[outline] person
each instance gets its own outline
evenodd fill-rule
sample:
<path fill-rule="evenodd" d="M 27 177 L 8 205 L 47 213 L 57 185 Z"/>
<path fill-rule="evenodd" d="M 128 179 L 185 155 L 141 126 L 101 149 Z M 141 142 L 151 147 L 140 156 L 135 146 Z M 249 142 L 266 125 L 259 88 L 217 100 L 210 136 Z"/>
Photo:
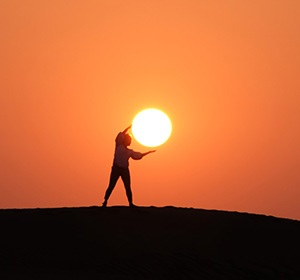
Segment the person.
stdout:
<path fill-rule="evenodd" d="M 131 188 L 131 182 L 129 168 L 129 158 L 136 160 L 140 160 L 145 156 L 156 151 L 152 150 L 144 153 L 134 151 L 127 146 L 130 146 L 132 139 L 131 135 L 127 133 L 131 126 L 131 125 L 124 130 L 118 134 L 115 140 L 115 149 L 113 163 L 110 175 L 109 185 L 105 193 L 104 200 L 102 207 L 106 207 L 109 198 L 120 176 L 121 177 L 126 191 L 126 194 L 130 207 L 134 207 Z"/>

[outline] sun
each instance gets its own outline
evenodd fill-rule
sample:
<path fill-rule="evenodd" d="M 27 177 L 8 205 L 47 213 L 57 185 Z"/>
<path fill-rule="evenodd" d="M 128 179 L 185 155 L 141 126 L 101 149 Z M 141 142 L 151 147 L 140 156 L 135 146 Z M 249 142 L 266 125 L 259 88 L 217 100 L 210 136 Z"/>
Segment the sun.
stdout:
<path fill-rule="evenodd" d="M 169 118 L 165 113 L 160 110 L 154 108 L 150 108 L 142 111 L 137 114 L 134 118 L 132 124 L 132 132 L 135 139 L 141 144 L 148 147 L 155 147 L 161 145 L 167 141 L 171 134 L 172 130 L 172 124 Z"/>

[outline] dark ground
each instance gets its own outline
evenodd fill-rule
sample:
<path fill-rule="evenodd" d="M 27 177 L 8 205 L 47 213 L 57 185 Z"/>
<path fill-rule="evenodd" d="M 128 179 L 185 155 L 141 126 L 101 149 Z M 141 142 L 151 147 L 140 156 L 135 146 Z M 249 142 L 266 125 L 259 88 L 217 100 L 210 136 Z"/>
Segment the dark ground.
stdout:
<path fill-rule="evenodd" d="M 129 208 L 116 206 L 103 209 L 99 207 L 0 210 L 0 279 L 121 279 L 231 279 L 247 279 L 251 280 L 260 279 L 300 279 L 300 221 L 283 219 L 267 216 L 233 212 L 167 207 L 162 208 L 150 207 Z"/>

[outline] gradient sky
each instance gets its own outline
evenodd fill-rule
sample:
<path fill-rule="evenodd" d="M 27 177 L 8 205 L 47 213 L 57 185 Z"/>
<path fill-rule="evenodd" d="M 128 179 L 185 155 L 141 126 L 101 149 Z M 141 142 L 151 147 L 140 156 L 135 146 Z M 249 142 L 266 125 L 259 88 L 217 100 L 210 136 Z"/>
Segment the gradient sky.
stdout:
<path fill-rule="evenodd" d="M 129 125 L 140 110 L 150 107 L 156 107 L 166 112 L 172 120 L 173 132 L 170 139 L 154 153 L 139 161 L 130 161 L 134 199 L 136 205 L 175 206 L 248 212 L 300 219 L 300 129 L 300 0 L 256 0 L 252 1 L 224 0 L 207 1 L 201 0 L 101 1 L 81 0 L 0 0 L 0 7 L 0 127 L 1 131 L 0 178 L 0 208 L 64 207 L 99 205 L 106 189 L 113 157 L 115 135 Z M 109 205 L 128 205 L 122 183 L 120 180 L 109 201 Z M 133 140 L 131 148 L 143 152 L 149 150 Z"/>

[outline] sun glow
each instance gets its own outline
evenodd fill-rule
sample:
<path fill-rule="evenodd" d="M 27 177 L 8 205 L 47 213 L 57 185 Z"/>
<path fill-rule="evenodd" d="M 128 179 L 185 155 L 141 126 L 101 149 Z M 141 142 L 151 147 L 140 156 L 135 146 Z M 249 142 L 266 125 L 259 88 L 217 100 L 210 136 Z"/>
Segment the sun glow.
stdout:
<path fill-rule="evenodd" d="M 161 145 L 167 141 L 171 134 L 172 130 L 172 125 L 170 120 L 168 116 L 163 112 L 157 109 L 151 108 L 150 109 L 146 109 L 138 113 L 135 117 L 132 123 L 132 132 L 135 139 L 141 144 L 149 147 L 153 147 Z"/>

